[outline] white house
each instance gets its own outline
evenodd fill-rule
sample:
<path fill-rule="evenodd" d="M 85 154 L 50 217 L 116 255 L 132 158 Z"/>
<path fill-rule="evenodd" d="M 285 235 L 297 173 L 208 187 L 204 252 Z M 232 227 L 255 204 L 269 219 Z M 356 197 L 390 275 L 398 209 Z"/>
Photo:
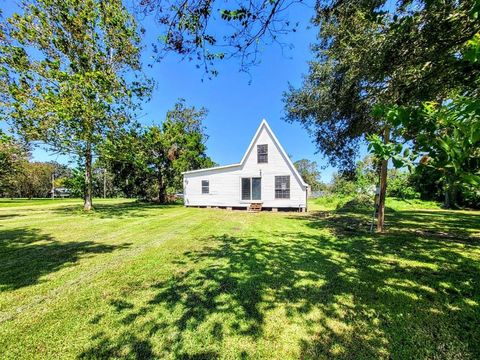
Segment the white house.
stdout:
<path fill-rule="evenodd" d="M 274 211 L 284 209 L 307 211 L 307 192 L 308 186 L 303 180 L 266 121 L 263 119 L 241 161 L 235 164 L 184 172 L 184 200 L 185 206 L 205 207 L 213 207 L 262 209 L 270 209 Z"/>

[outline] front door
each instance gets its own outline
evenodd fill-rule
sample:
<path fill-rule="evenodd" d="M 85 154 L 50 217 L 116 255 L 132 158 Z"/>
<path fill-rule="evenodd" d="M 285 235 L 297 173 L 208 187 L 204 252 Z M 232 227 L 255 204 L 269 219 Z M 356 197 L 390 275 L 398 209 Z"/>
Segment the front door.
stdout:
<path fill-rule="evenodd" d="M 257 177 L 259 178 L 252 178 L 252 200 L 261 200 L 261 178 Z"/>
<path fill-rule="evenodd" d="M 254 178 L 242 178 L 241 184 L 242 188 L 241 190 L 242 200 L 261 200 L 261 179 L 260 177 L 256 177 Z"/>

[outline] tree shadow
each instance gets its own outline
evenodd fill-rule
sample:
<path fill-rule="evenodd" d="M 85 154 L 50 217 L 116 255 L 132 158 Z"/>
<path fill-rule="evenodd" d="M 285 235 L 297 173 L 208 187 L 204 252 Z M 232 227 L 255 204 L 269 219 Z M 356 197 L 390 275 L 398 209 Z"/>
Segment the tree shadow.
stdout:
<path fill-rule="evenodd" d="M 396 218 L 393 226 L 394 230 L 412 231 L 412 225 L 415 225 L 413 231 L 417 233 L 422 232 L 427 236 L 430 235 L 436 237 L 454 240 L 470 240 L 479 244 L 480 240 L 480 216 L 474 213 L 440 210 L 410 210 L 406 211 L 400 211 L 395 214 Z"/>
<path fill-rule="evenodd" d="M 59 270 L 63 267 L 72 265 L 82 257 L 102 253 L 110 252 L 127 247 L 131 244 L 113 245 L 108 245 L 100 244 L 90 241 L 61 242 L 46 234 L 42 234 L 39 230 L 26 227 L 0 231 L 0 291 L 8 291 L 39 283 L 41 277 L 48 274 Z"/>
<path fill-rule="evenodd" d="M 153 212 L 150 210 L 161 209 L 172 209 L 181 207 L 175 204 L 172 205 L 168 204 L 164 205 L 152 203 L 138 202 L 127 202 L 129 203 L 113 204 L 95 204 L 93 210 L 89 212 L 84 211 L 81 205 L 70 205 L 52 209 L 54 213 L 63 215 L 88 216 L 92 216 L 102 218 L 126 218 L 141 217 L 145 218 L 158 216 L 158 213 Z"/>
<path fill-rule="evenodd" d="M 324 358 L 432 358 L 480 357 L 480 347 L 478 300 L 480 296 L 479 260 L 468 256 L 468 247 L 478 252 L 478 243 L 453 242 L 447 245 L 442 237 L 425 238 L 397 230 L 378 236 L 362 232 L 354 234 L 338 231 L 334 237 L 327 231 L 315 231 L 336 226 L 327 219 L 311 214 L 307 216 L 290 216 L 290 221 L 299 222 L 292 231 L 257 231 L 254 236 L 213 236 L 200 239 L 204 244 L 201 250 L 186 252 L 172 264 L 172 276 L 149 286 L 148 293 L 153 293 L 143 305 L 133 306 L 125 299 L 109 303 L 118 315 L 118 325 L 126 329 L 118 336 L 109 336 L 103 333 L 96 334 L 90 346 L 80 357 L 95 354 L 141 358 L 132 343 L 140 334 L 152 356 L 188 359 L 210 359 L 224 357 L 227 337 L 254 344 L 272 341 L 272 319 L 267 315 L 281 308 L 284 315 L 278 322 L 299 322 L 306 333 L 299 338 L 299 358 L 311 359 Z M 235 354 L 239 357 L 260 357 L 252 348 Z M 272 346 L 272 356 L 279 357 Z"/>
<path fill-rule="evenodd" d="M 2 220 L 11 219 L 11 218 L 24 216 L 25 215 L 17 214 L 0 214 L 0 220 Z"/>

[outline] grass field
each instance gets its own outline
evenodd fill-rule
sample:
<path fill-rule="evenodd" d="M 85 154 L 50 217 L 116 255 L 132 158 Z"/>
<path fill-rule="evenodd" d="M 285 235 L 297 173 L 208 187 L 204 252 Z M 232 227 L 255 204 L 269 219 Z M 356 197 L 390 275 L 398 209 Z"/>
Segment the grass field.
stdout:
<path fill-rule="evenodd" d="M 97 201 L 95 212 L 85 214 L 78 200 L 0 201 L 0 359 L 112 358 L 247 359 L 476 359 L 480 358 L 480 211 L 443 211 L 433 203 L 406 202 L 389 199 L 387 206 L 387 234 L 377 235 L 368 233 L 369 211 L 334 210 L 337 202 L 324 200 L 312 205 L 309 213 L 251 213 L 210 209 L 193 209 L 176 206 L 143 205 L 124 200 Z"/>

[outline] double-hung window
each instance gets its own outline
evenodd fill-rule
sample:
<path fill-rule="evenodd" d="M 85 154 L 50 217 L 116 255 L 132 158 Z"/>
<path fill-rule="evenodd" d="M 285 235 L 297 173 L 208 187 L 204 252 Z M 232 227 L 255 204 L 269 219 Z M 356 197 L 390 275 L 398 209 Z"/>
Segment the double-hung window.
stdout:
<path fill-rule="evenodd" d="M 268 146 L 267 144 L 263 144 L 261 145 L 257 145 L 257 163 L 268 163 Z"/>
<path fill-rule="evenodd" d="M 202 194 L 209 194 L 209 180 L 202 180 L 201 184 L 202 188 Z"/>
<path fill-rule="evenodd" d="M 290 176 L 275 176 L 275 198 L 278 199 L 289 199 L 290 197 Z"/>
<path fill-rule="evenodd" d="M 241 196 L 242 200 L 261 200 L 261 178 L 259 177 L 255 177 L 251 178 L 242 178 L 241 181 Z"/>

